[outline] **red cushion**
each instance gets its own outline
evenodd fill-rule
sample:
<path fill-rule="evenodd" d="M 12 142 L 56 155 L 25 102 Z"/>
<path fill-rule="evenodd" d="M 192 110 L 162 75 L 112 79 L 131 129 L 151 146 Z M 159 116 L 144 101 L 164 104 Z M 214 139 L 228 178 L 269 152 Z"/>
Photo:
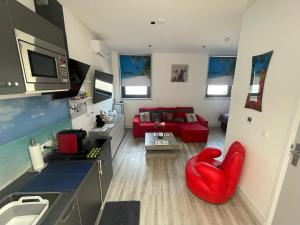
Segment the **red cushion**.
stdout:
<path fill-rule="evenodd" d="M 176 108 L 172 107 L 161 107 L 160 106 L 159 111 L 164 112 L 175 112 L 176 110 Z"/>
<path fill-rule="evenodd" d="M 144 134 L 147 132 L 154 132 L 158 131 L 154 128 L 154 124 L 153 122 L 149 122 L 147 123 L 140 123 L 140 131 L 143 135 Z"/>
<path fill-rule="evenodd" d="M 186 113 L 182 112 L 176 112 L 175 117 L 176 118 L 183 118 L 185 121 L 186 115 Z"/>
<path fill-rule="evenodd" d="M 175 114 L 172 112 L 163 112 L 161 113 L 162 121 L 167 122 L 172 122 L 174 119 Z"/>
<path fill-rule="evenodd" d="M 172 122 L 166 122 L 165 125 L 165 130 L 163 131 L 167 132 L 171 132 L 175 134 L 174 135 L 178 136 L 180 134 L 179 127 L 180 127 L 178 123 Z"/>
<path fill-rule="evenodd" d="M 139 112 L 146 112 L 159 111 L 159 108 L 157 107 L 141 107 L 143 108 L 139 108 Z"/>
<path fill-rule="evenodd" d="M 208 132 L 209 132 L 207 128 L 197 123 L 185 123 L 180 125 L 181 131 L 186 132 L 195 133 L 208 134 Z"/>
<path fill-rule="evenodd" d="M 192 107 L 176 107 L 176 111 L 178 112 L 193 113 L 194 113 L 194 108 Z"/>
<path fill-rule="evenodd" d="M 188 142 L 207 142 L 208 138 L 208 134 L 209 132 L 208 128 L 207 128 L 203 126 L 198 123 L 185 123 L 180 125 L 180 132 L 182 140 L 187 143 Z"/>

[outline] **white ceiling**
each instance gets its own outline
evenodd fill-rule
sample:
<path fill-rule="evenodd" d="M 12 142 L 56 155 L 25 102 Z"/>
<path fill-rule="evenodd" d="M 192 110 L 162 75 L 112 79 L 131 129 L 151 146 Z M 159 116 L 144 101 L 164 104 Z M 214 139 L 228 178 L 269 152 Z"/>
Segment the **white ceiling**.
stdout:
<path fill-rule="evenodd" d="M 59 0 L 65 7 L 113 50 L 121 52 L 177 52 L 188 53 L 207 52 L 215 54 L 232 54 L 236 52 L 238 44 L 241 21 L 243 12 L 247 6 L 253 0 Z M 150 21 L 165 17 L 166 21 L 165 24 L 150 25 Z M 229 43 L 223 40 L 227 37 L 231 37 Z M 151 44 L 152 48 L 147 47 Z M 203 45 L 207 46 L 204 50 Z"/>

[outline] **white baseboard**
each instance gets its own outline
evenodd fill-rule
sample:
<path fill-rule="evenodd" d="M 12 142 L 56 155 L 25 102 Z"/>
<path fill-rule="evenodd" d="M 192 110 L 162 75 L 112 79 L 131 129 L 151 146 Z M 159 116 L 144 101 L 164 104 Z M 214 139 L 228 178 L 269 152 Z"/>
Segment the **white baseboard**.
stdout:
<path fill-rule="evenodd" d="M 248 211 L 249 211 L 259 224 L 264 225 L 266 221 L 266 219 L 262 212 L 256 207 L 252 200 L 246 192 L 244 191 L 239 187 L 238 186 L 237 193 L 241 198 L 244 204 Z"/>

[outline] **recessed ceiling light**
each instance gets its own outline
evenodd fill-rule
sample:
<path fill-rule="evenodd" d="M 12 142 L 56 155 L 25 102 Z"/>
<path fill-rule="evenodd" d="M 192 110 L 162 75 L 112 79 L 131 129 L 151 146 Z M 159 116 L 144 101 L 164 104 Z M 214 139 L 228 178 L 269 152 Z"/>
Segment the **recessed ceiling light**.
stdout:
<path fill-rule="evenodd" d="M 150 48 L 153 46 L 150 44 L 147 46 Z"/>
<path fill-rule="evenodd" d="M 157 18 L 157 23 L 160 24 L 165 24 L 166 20 L 165 18 L 159 18 L 158 20 Z"/>
<path fill-rule="evenodd" d="M 206 48 L 205 44 L 204 46 L 203 44 L 202 48 Z"/>

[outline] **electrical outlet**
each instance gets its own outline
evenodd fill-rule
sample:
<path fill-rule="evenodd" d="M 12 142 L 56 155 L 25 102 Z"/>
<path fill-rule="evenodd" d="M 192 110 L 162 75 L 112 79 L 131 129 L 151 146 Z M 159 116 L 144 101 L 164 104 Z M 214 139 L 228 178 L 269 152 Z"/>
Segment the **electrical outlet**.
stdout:
<path fill-rule="evenodd" d="M 53 141 L 51 140 L 49 140 L 47 141 L 42 144 L 41 145 L 42 152 L 49 148 L 51 148 L 53 145 Z"/>

